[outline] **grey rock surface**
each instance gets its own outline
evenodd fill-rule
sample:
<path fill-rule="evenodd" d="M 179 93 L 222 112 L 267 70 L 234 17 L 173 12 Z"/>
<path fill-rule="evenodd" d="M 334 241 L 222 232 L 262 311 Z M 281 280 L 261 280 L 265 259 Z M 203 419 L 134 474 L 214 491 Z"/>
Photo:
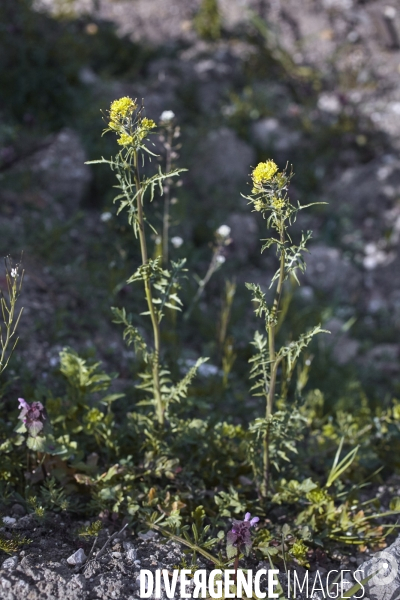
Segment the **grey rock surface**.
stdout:
<path fill-rule="evenodd" d="M 165 569 L 171 572 L 177 567 L 181 567 L 188 558 L 184 553 L 184 547 L 174 541 L 163 538 L 151 530 L 151 536 L 146 532 L 137 537 L 127 529 L 112 540 L 101 557 L 97 560 L 95 551 L 91 558 L 81 565 L 68 563 L 67 557 L 73 554 L 88 555 L 93 541 L 82 542 L 76 534 L 83 523 L 65 522 L 66 518 L 59 515 L 49 515 L 45 523 L 39 521 L 31 514 L 19 519 L 9 530 L 15 530 L 31 539 L 18 556 L 8 557 L 0 566 L 0 600 L 96 600 L 135 600 L 140 597 L 140 569 L 147 569 L 153 572 L 157 569 Z M 400 558 L 400 538 L 384 551 L 393 557 L 394 570 Z M 266 561 L 258 562 L 250 557 L 241 565 L 256 571 L 270 568 Z M 114 528 L 106 527 L 100 532 L 97 548 L 101 548 L 114 532 Z M 367 597 L 371 600 L 396 600 L 396 595 L 373 595 L 368 588 Z M 339 564 L 330 568 L 355 570 L 358 559 L 350 557 L 351 565 Z M 198 568 L 212 570 L 212 564 L 199 556 L 197 562 Z M 370 573 L 370 564 L 375 568 L 377 557 L 363 564 L 364 571 Z M 320 578 L 324 585 L 328 572 L 326 568 L 318 567 Z M 282 572 L 279 577 L 283 589 L 287 590 L 287 577 Z M 309 572 L 309 590 L 314 584 L 317 572 Z M 397 578 L 391 588 L 393 593 L 399 587 L 400 579 Z M 305 576 L 306 570 L 297 565 L 296 570 L 300 576 Z M 174 597 L 178 600 L 181 596 L 178 586 Z M 299 600 L 306 600 L 306 594 L 298 595 Z M 161 589 L 162 600 L 166 599 L 165 590 Z M 261 588 L 266 582 L 264 575 L 261 579 Z M 375 581 L 373 590 L 379 586 Z M 85 548 L 76 548 L 81 544 Z"/>
<path fill-rule="evenodd" d="M 3 561 L 2 565 L 2 569 L 8 569 L 10 570 L 15 569 L 18 564 L 18 558 L 17 556 L 13 556 Z"/>
<path fill-rule="evenodd" d="M 261 149 L 265 151 L 269 151 L 279 160 L 285 161 L 292 152 L 292 151 L 301 147 L 302 141 L 301 132 L 290 129 L 282 125 L 276 118 L 268 117 L 253 123 L 250 128 L 250 136 L 253 142 Z"/>
<path fill-rule="evenodd" d="M 73 565 L 79 566 L 83 564 L 87 558 L 83 550 L 83 549 L 80 548 L 67 559 L 68 564 Z"/>
<path fill-rule="evenodd" d="M 45 146 L 19 165 L 17 171 L 29 169 L 32 175 L 32 185 L 42 191 L 46 198 L 52 201 L 58 201 L 64 213 L 70 216 L 77 210 L 86 191 L 91 178 L 90 167 L 84 164 L 88 159 L 79 135 L 74 130 L 66 128 L 51 138 Z"/>
<path fill-rule="evenodd" d="M 365 598 L 369 598 L 369 600 L 397 600 L 400 595 L 400 537 L 398 537 L 395 542 L 382 551 L 377 553 L 369 560 L 364 563 L 359 567 L 360 573 L 359 578 L 363 579 L 372 575 L 374 576 L 365 584 Z"/>
<path fill-rule="evenodd" d="M 324 323 L 324 329 L 330 331 L 330 335 L 324 335 L 322 340 L 319 342 L 324 346 L 331 347 L 333 357 L 337 364 L 342 365 L 348 364 L 357 356 L 360 346 L 360 342 L 351 338 L 345 327 L 345 322 L 337 318 L 333 318 Z"/>
<path fill-rule="evenodd" d="M 251 255 L 255 252 L 259 245 L 259 231 L 256 218 L 252 214 L 240 213 L 233 213 L 227 218 L 227 223 L 231 230 L 230 236 L 232 240 L 232 244 L 230 250 L 237 260 L 238 260 L 242 263 L 247 263 Z"/>
<path fill-rule="evenodd" d="M 220 189 L 224 189 L 226 194 L 233 194 L 241 184 L 243 189 L 248 177 L 249 165 L 255 165 L 255 152 L 251 146 L 239 138 L 233 130 L 226 127 L 222 127 L 208 133 L 207 137 L 200 143 L 198 150 L 198 159 L 194 163 L 193 171 L 199 186 L 206 192 L 210 193 L 217 185 Z"/>
<path fill-rule="evenodd" d="M 316 244 L 309 247 L 309 252 L 306 256 L 307 266 L 304 277 L 305 284 L 310 286 L 325 293 L 333 294 L 342 299 L 345 297 L 349 299 L 358 293 L 361 280 L 361 275 L 358 270 L 342 253 L 338 248 L 326 246 L 322 244 Z"/>

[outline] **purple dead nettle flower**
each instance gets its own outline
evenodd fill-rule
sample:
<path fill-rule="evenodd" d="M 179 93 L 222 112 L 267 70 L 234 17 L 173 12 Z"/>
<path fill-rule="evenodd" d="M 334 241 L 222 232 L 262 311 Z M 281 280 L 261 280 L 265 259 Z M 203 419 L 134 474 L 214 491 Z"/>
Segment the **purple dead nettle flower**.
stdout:
<path fill-rule="evenodd" d="M 228 557 L 232 557 L 239 552 L 241 547 L 243 546 L 247 555 L 249 554 L 252 545 L 250 531 L 251 527 L 255 525 L 259 520 L 258 516 L 251 518 L 251 514 L 247 511 L 243 521 L 233 520 L 232 530 L 227 533 L 227 549 Z"/>
<path fill-rule="evenodd" d="M 33 402 L 31 405 L 24 400 L 23 398 L 19 398 L 19 408 L 21 411 L 18 418 L 24 423 L 28 431 L 30 436 L 36 437 L 43 428 L 43 422 L 45 419 L 44 408 L 41 402 Z"/>

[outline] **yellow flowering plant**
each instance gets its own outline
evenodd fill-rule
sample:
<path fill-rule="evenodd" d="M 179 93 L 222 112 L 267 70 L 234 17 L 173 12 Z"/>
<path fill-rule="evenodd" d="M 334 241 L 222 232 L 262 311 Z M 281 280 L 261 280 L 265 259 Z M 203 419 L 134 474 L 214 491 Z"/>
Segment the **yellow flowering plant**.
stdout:
<path fill-rule="evenodd" d="M 283 401 L 297 361 L 303 349 L 307 347 L 315 335 L 324 331 L 318 326 L 278 350 L 276 346 L 276 335 L 281 309 L 284 282 L 292 277 L 299 283 L 297 272 L 304 272 L 306 266 L 303 255 L 307 251 L 306 245 L 312 235 L 311 231 L 303 232 L 299 244 L 294 244 L 289 233 L 289 228 L 294 222 L 299 211 L 312 205 L 293 205 L 287 192 L 293 172 L 286 167 L 282 172 L 271 158 L 264 162 L 260 162 L 252 171 L 252 191 L 250 196 L 245 197 L 253 207 L 255 211 L 260 212 L 267 223 L 267 227 L 275 231 L 276 235 L 263 240 L 261 252 L 275 245 L 279 265 L 271 281 L 270 288 L 275 288 L 273 296 L 272 306 L 268 306 L 265 294 L 259 285 L 247 283 L 246 287 L 253 292 L 253 301 L 257 304 L 256 315 L 264 318 L 267 337 L 256 330 L 253 343 L 258 353 L 249 360 L 252 364 L 250 375 L 256 382 L 251 389 L 257 395 L 265 396 L 266 402 L 265 418 L 256 420 L 250 427 L 253 470 L 259 483 L 259 495 L 266 498 L 269 488 L 272 463 L 278 466 L 272 455 L 287 459 L 286 453 L 295 451 L 294 441 L 288 433 L 296 417 L 296 410 L 285 416 L 281 410 L 275 413 L 274 408 L 277 400 L 278 380 L 278 370 L 282 370 L 282 382 L 279 399 Z M 262 439 L 262 453 L 257 452 L 257 444 Z M 256 458 L 261 454 L 261 466 Z"/>
<path fill-rule="evenodd" d="M 144 107 L 139 107 L 136 100 L 133 100 L 129 97 L 123 97 L 112 102 L 109 111 L 109 119 L 108 126 L 103 132 L 114 131 L 119 137 L 116 142 L 122 146 L 131 147 L 136 149 L 136 151 L 142 150 L 149 152 L 148 148 L 143 145 L 143 141 L 147 139 L 150 132 L 157 126 L 154 121 L 143 116 Z"/>
<path fill-rule="evenodd" d="M 149 349 L 147 343 L 138 328 L 134 327 L 126 310 L 113 307 L 114 322 L 125 326 L 124 337 L 128 344 L 134 344 L 136 352 L 141 354 L 146 364 L 147 370 L 139 375 L 143 382 L 137 386 L 151 397 L 141 403 L 154 405 L 154 417 L 160 428 L 164 427 L 169 405 L 173 402 L 179 402 L 186 394 L 188 387 L 198 368 L 207 359 L 199 358 L 195 364 L 176 385 L 171 382 L 168 369 L 162 365 L 161 340 L 160 326 L 165 307 L 179 311 L 182 303 L 177 294 L 179 287 L 179 279 L 184 270 L 185 259 L 175 262 L 171 261 L 171 271 L 162 268 L 159 256 L 155 259 L 149 258 L 146 230 L 148 225 L 157 236 L 157 231 L 146 217 L 146 199 L 151 202 L 157 188 L 163 196 L 165 183 L 186 169 L 173 169 L 163 174 L 160 165 L 155 175 L 147 176 L 140 172 L 146 157 L 157 156 L 149 148 L 149 137 L 156 127 L 156 123 L 144 115 L 144 107 L 129 97 L 123 97 L 112 102 L 108 114 L 108 125 L 103 133 L 111 131 L 117 135 L 117 142 L 121 148 L 114 158 L 91 161 L 87 164 L 106 163 L 115 172 L 120 192 L 113 201 L 119 202 L 118 215 L 126 209 L 128 216 L 128 222 L 139 240 L 142 262 L 133 275 L 127 281 L 128 285 L 139 281 L 143 282 L 148 311 L 141 314 L 150 316 L 153 334 L 153 348 Z"/>

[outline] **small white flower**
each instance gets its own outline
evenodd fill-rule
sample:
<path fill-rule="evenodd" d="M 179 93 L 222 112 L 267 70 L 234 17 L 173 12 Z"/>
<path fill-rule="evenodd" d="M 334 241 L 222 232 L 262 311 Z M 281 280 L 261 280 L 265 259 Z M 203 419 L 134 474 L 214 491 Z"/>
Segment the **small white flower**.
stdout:
<path fill-rule="evenodd" d="M 216 258 L 217 263 L 222 264 L 226 261 L 226 260 L 225 256 L 221 255 L 218 255 Z"/>
<path fill-rule="evenodd" d="M 217 229 L 217 233 L 221 236 L 225 238 L 229 236 L 231 232 L 231 228 L 228 226 L 224 224 Z"/>
<path fill-rule="evenodd" d="M 102 222 L 106 222 L 110 220 L 112 217 L 112 216 L 111 212 L 105 212 L 101 214 L 100 218 Z"/>
<path fill-rule="evenodd" d="M 184 240 L 181 237 L 177 236 L 176 236 L 171 238 L 171 242 L 174 247 L 174 248 L 178 248 L 182 245 Z"/>
<path fill-rule="evenodd" d="M 16 268 L 12 268 L 11 271 L 11 277 L 13 278 L 17 277 L 18 272 Z"/>
<path fill-rule="evenodd" d="M 169 122 L 173 120 L 175 116 L 174 112 L 170 110 L 166 110 L 165 112 L 164 110 L 160 116 L 160 121 L 165 122 Z"/>

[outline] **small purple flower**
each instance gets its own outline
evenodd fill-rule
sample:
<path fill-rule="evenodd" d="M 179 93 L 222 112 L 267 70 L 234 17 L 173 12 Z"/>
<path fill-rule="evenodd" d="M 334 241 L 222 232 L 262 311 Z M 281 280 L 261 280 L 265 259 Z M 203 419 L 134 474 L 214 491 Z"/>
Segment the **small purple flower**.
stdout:
<path fill-rule="evenodd" d="M 227 552 L 228 558 L 231 558 L 237 554 L 241 547 L 244 547 L 246 553 L 248 556 L 252 545 L 250 531 L 251 527 L 255 525 L 259 520 L 258 516 L 251 518 L 251 514 L 247 511 L 243 521 L 233 520 L 232 530 L 227 535 Z"/>
<path fill-rule="evenodd" d="M 18 418 L 24 423 L 27 429 L 30 436 L 36 437 L 43 428 L 43 422 L 46 418 L 44 412 L 44 408 L 41 402 L 33 402 L 31 405 L 24 400 L 23 398 L 19 398 L 19 408 L 21 411 Z"/>
<path fill-rule="evenodd" d="M 259 517 L 255 517 L 251 518 L 251 515 L 248 511 L 245 515 L 244 521 L 246 522 L 250 522 L 250 527 L 255 526 L 258 521 L 259 521 Z"/>

